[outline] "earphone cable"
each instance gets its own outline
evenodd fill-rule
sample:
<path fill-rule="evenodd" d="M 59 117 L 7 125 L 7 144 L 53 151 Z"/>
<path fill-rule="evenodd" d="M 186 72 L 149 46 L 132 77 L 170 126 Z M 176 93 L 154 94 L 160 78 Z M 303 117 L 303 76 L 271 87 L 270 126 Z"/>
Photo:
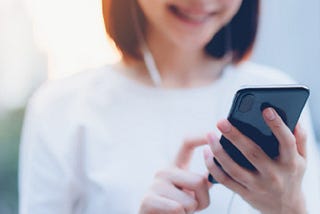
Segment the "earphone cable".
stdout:
<path fill-rule="evenodd" d="M 231 210 L 234 200 L 236 194 L 233 192 L 230 200 L 228 206 L 227 214 L 231 214 Z"/>

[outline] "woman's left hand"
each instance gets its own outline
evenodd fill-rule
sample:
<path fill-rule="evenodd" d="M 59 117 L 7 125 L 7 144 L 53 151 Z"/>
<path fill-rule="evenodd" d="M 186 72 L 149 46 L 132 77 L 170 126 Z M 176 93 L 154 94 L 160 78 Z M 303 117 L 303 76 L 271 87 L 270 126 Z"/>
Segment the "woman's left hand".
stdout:
<path fill-rule="evenodd" d="M 306 213 L 304 198 L 301 188 L 302 179 L 306 168 L 306 135 L 298 123 L 293 134 L 285 124 L 273 108 L 268 108 L 263 111 L 263 116 L 266 122 L 278 140 L 279 142 L 279 148 L 280 156 L 275 160 L 270 159 L 259 146 L 247 137 L 241 133 L 226 120 L 219 122 L 218 127 L 224 136 L 236 146 L 247 159 L 254 165 L 257 170 L 255 173 L 240 166 L 232 160 L 222 147 L 217 137 L 213 134 L 208 135 L 210 148 L 205 151 L 205 159 L 208 170 L 217 181 L 238 194 L 254 207 L 264 213 Z M 213 156 L 217 159 L 222 166 L 223 170 L 213 162 Z"/>

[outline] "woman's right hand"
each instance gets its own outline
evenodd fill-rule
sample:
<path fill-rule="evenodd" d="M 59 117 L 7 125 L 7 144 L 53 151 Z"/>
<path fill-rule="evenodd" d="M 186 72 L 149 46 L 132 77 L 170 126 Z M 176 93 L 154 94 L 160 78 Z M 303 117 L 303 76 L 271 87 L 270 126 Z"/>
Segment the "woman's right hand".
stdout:
<path fill-rule="evenodd" d="M 173 214 L 188 214 L 193 213 L 196 211 L 202 210 L 208 206 L 210 202 L 208 190 L 211 186 L 207 180 L 207 176 L 195 174 L 188 170 L 189 163 L 195 148 L 207 144 L 208 140 L 204 139 L 198 139 L 186 140 L 180 148 L 173 166 L 159 171 L 155 175 L 154 181 L 148 192 L 145 196 L 140 207 L 140 214 L 168 213 Z"/>

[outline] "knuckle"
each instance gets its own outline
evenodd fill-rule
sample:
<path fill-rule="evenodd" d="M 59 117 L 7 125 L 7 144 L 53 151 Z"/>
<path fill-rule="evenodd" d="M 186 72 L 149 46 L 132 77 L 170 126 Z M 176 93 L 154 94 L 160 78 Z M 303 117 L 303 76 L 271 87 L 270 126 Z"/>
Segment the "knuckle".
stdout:
<path fill-rule="evenodd" d="M 290 139 L 288 141 L 283 143 L 283 144 L 286 148 L 287 150 L 292 151 L 296 151 L 297 150 L 297 146 L 296 142 Z"/>
<path fill-rule="evenodd" d="M 264 169 L 265 175 L 268 181 L 271 185 L 269 185 L 266 187 L 265 185 L 258 183 L 258 185 L 256 185 L 256 188 L 263 192 L 262 188 L 267 188 L 267 190 L 270 186 L 273 188 L 271 189 L 280 190 L 282 188 L 283 184 L 282 180 L 282 176 L 280 172 L 276 172 L 273 168 L 266 168 Z"/>
<path fill-rule="evenodd" d="M 280 117 L 278 117 L 272 122 L 272 126 L 276 129 L 280 129 L 282 127 L 283 123 Z"/>
<path fill-rule="evenodd" d="M 216 177 L 217 181 L 220 181 L 218 182 L 224 185 L 227 185 L 229 182 L 229 177 L 225 174 L 221 174 Z"/>
<path fill-rule="evenodd" d="M 249 202 L 252 202 L 254 199 L 253 194 L 251 194 L 248 192 L 243 192 L 242 194 L 241 192 L 241 197 L 245 200 Z"/>
<path fill-rule="evenodd" d="M 169 208 L 169 212 L 173 214 L 179 214 L 184 213 L 184 209 L 185 210 L 183 206 L 179 203 L 176 203 Z"/>
<path fill-rule="evenodd" d="M 292 134 L 290 134 L 288 138 L 288 144 L 293 147 L 296 146 L 296 139 L 294 135 Z"/>
<path fill-rule="evenodd" d="M 142 200 L 140 208 L 140 211 L 144 211 L 141 213 L 153 213 L 154 210 L 152 206 L 153 202 L 153 197 L 150 195 L 146 195 Z"/>
<path fill-rule="evenodd" d="M 248 143 L 247 148 L 244 152 L 246 157 L 250 158 L 251 159 L 259 159 L 261 151 L 260 147 L 258 145 L 254 144 L 249 144 Z"/>
<path fill-rule="evenodd" d="M 220 147 L 219 145 L 219 147 L 214 148 L 212 152 L 213 152 L 214 156 L 219 157 L 223 156 L 225 151 L 224 150 L 221 145 Z"/>
<path fill-rule="evenodd" d="M 201 207 L 198 208 L 201 209 L 201 210 L 207 208 L 210 204 L 210 200 L 208 196 L 207 200 L 204 201 Z"/>
<path fill-rule="evenodd" d="M 170 184 L 163 180 L 159 179 L 155 179 L 149 188 L 149 194 L 156 195 L 162 195 L 166 192 L 169 191 L 170 187 Z"/>
<path fill-rule="evenodd" d="M 141 207 L 145 207 L 148 203 L 149 204 L 151 200 L 151 196 L 150 195 L 146 195 L 142 200 L 141 205 L 143 206 Z"/>
<path fill-rule="evenodd" d="M 207 181 L 206 178 L 205 178 L 201 176 L 200 176 L 196 179 L 195 184 L 195 186 L 198 188 L 202 188 L 202 187 L 207 185 Z"/>
<path fill-rule="evenodd" d="M 272 167 L 266 167 L 263 169 L 263 173 L 268 177 L 269 177 L 273 176 L 274 172 L 274 168 Z"/>
<path fill-rule="evenodd" d="M 199 211 L 204 209 L 208 207 L 210 204 L 210 200 L 209 195 L 200 201 L 199 202 L 197 208 L 196 206 L 196 210 L 200 210 Z"/>
<path fill-rule="evenodd" d="M 162 169 L 156 172 L 154 177 L 157 178 L 163 178 L 161 179 L 166 178 L 167 178 L 169 174 L 168 169 Z"/>
<path fill-rule="evenodd" d="M 157 191 L 160 187 L 164 188 L 163 187 L 165 183 L 162 179 L 157 178 L 155 179 L 154 180 L 151 186 L 150 190 L 155 191 Z"/>
<path fill-rule="evenodd" d="M 241 180 L 242 181 L 243 180 L 242 176 L 243 177 L 241 173 L 242 172 L 240 172 L 237 170 L 233 168 L 231 168 L 230 170 L 229 168 L 228 174 L 232 176 L 231 177 L 236 179 L 237 180 Z"/>
<path fill-rule="evenodd" d="M 229 138 L 234 141 L 238 140 L 240 136 L 240 133 L 234 129 L 233 128 L 229 134 Z"/>
<path fill-rule="evenodd" d="M 269 180 L 272 185 L 273 189 L 275 189 L 281 191 L 283 188 L 283 183 L 281 178 L 277 174 L 273 173 L 271 175 L 270 173 Z"/>
<path fill-rule="evenodd" d="M 188 210 L 188 213 L 191 212 L 193 213 L 198 207 L 198 202 L 195 200 L 193 200 L 189 203 L 188 204 L 186 207 L 187 212 Z"/>
<path fill-rule="evenodd" d="M 295 174 L 300 170 L 301 166 L 299 165 L 301 165 L 296 159 L 294 160 L 293 160 L 287 163 L 286 165 L 287 169 L 291 172 L 289 173 Z"/>
<path fill-rule="evenodd" d="M 188 138 L 189 139 L 185 139 L 182 146 L 187 150 L 189 150 L 193 148 L 194 146 L 194 141 L 193 140 Z"/>
<path fill-rule="evenodd" d="M 257 182 L 253 185 L 254 187 L 254 191 L 260 195 L 264 195 L 267 191 L 266 188 L 267 188 L 265 184 L 262 184 L 258 182 Z"/>

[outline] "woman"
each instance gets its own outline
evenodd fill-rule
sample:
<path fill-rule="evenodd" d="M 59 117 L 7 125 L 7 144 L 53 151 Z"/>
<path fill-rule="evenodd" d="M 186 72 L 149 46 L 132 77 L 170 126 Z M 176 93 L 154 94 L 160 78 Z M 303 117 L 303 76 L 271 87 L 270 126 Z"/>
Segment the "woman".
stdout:
<path fill-rule="evenodd" d="M 47 83 L 34 95 L 29 104 L 21 147 L 20 184 L 21 213 L 196 213 L 222 213 L 226 212 L 241 213 L 314 213 L 319 211 L 319 177 L 318 162 L 312 130 L 307 112 L 303 113 L 301 121 L 292 135 L 273 109 L 269 108 L 262 112 L 265 120 L 280 142 L 280 157 L 276 160 L 271 160 L 252 142 L 229 124 L 227 120 L 217 121 L 226 116 L 234 93 L 243 84 L 281 84 L 294 82 L 281 72 L 246 61 L 252 49 L 256 33 L 259 7 L 259 0 L 192 0 L 188 1 L 170 0 L 103 0 L 103 6 L 107 32 L 122 53 L 122 61 L 116 65 L 108 66 L 51 83 Z M 220 147 L 217 136 L 221 133 L 233 142 L 258 169 L 258 173 L 250 173 L 233 162 Z M 211 186 L 207 181 L 208 170 L 220 184 Z M 213 155 L 217 158 L 224 168 L 225 172 L 214 164 Z M 210 145 L 205 151 L 203 160 L 202 145 Z M 309 162 L 306 168 L 307 153 Z M 308 141 L 303 129 L 307 131 Z"/>

